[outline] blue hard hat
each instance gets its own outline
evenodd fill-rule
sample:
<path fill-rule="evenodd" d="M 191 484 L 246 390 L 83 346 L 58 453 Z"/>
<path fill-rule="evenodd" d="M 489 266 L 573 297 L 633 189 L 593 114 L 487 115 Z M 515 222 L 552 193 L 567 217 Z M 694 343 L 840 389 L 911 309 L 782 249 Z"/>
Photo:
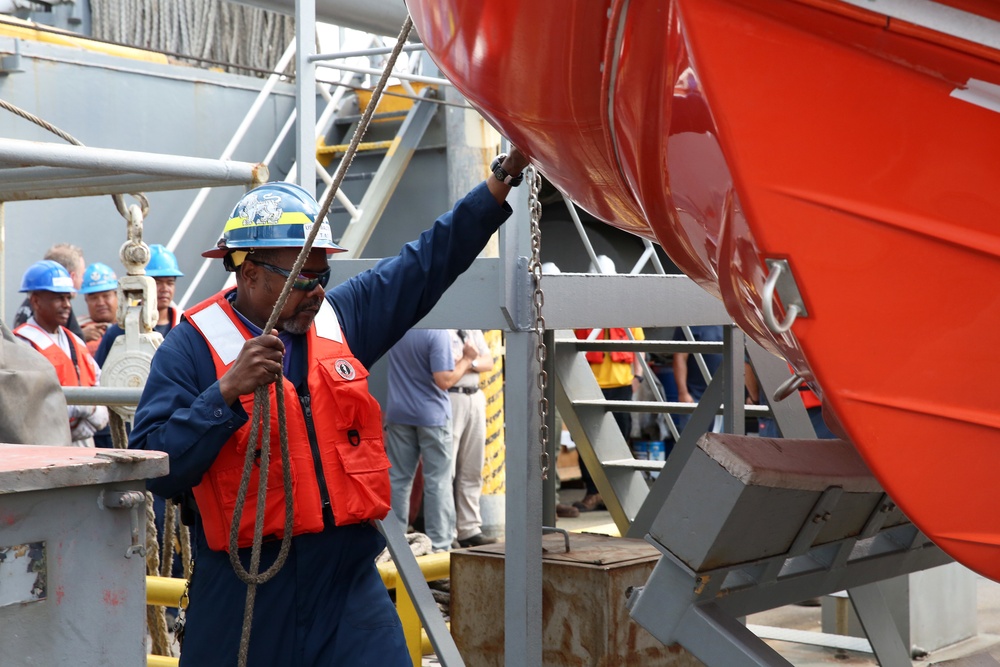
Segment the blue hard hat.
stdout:
<path fill-rule="evenodd" d="M 117 289 L 118 279 L 114 271 L 108 265 L 98 262 L 88 266 L 85 270 L 80 292 L 84 294 L 103 292 Z"/>
<path fill-rule="evenodd" d="M 182 277 L 184 274 L 180 271 L 176 256 L 162 244 L 154 244 L 150 246 L 150 258 L 145 270 L 146 275 L 153 277 Z"/>
<path fill-rule="evenodd" d="M 76 291 L 70 274 L 61 264 L 52 260 L 42 260 L 31 265 L 24 274 L 19 292 L 48 291 L 58 293 L 72 293 Z"/>
<path fill-rule="evenodd" d="M 319 204 L 304 188 L 289 182 L 272 182 L 255 188 L 244 195 L 234 209 L 215 248 L 202 253 L 204 257 L 219 258 L 225 257 L 231 250 L 261 248 L 301 248 L 315 223 L 319 212 Z M 312 247 L 325 249 L 328 254 L 345 250 L 334 242 L 329 223 L 323 220 Z"/>

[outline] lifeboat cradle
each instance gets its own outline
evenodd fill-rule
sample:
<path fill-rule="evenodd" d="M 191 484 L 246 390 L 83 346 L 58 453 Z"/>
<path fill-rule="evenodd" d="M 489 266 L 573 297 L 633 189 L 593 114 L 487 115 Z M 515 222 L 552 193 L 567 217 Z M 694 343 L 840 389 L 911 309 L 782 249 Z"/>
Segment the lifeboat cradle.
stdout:
<path fill-rule="evenodd" d="M 717 414 L 723 414 L 726 431 L 742 431 L 744 412 L 763 408 L 743 405 L 744 346 L 764 390 L 770 395 L 788 376 L 788 367 L 730 326 L 722 343 L 694 343 L 655 341 L 578 341 L 567 331 L 554 334 L 555 402 L 622 535 L 644 538 L 664 554 L 644 586 L 631 591 L 627 604 L 633 619 L 666 645 L 678 643 L 710 667 L 789 666 L 789 662 L 744 624 L 741 617 L 846 589 L 876 659 L 885 667 L 910 667 L 910 647 L 904 644 L 879 581 L 953 562 L 906 518 L 882 489 L 851 444 L 840 440 L 818 440 L 798 398 L 774 403 L 773 414 L 787 439 L 768 439 L 731 433 L 708 433 Z M 641 401 L 605 401 L 582 352 L 614 348 L 666 352 L 698 345 L 720 347 L 725 359 L 697 407 Z M 636 412 L 690 411 L 691 418 L 665 463 L 635 460 L 613 419 L 612 410 Z M 663 466 L 653 485 L 647 484 L 642 473 Z M 831 646 L 845 637 L 809 633 Z"/>

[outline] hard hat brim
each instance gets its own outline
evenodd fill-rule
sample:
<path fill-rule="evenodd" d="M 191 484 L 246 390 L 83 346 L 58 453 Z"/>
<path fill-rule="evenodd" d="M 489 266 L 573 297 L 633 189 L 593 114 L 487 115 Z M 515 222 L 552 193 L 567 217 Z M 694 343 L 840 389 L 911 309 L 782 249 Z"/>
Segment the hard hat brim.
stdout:
<path fill-rule="evenodd" d="M 217 246 L 200 254 L 204 257 L 217 259 L 224 258 L 230 251 L 237 250 L 252 250 L 256 248 L 266 249 L 289 248 L 299 248 L 302 246 L 278 245 L 269 245 L 258 243 L 251 247 L 221 247 Z M 347 249 L 334 244 L 328 247 L 318 248 L 325 250 L 328 255 L 346 251 Z"/>

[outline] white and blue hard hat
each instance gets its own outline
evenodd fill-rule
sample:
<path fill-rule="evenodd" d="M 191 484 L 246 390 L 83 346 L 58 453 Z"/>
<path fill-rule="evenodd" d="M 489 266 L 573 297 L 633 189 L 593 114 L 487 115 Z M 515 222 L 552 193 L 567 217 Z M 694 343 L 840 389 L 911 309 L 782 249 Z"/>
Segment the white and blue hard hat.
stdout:
<path fill-rule="evenodd" d="M 48 291 L 58 293 L 72 293 L 76 291 L 73 281 L 68 271 L 58 262 L 51 260 L 41 260 L 29 266 L 22 278 L 20 292 Z"/>
<path fill-rule="evenodd" d="M 103 263 L 97 262 L 89 266 L 85 269 L 80 292 L 84 294 L 98 293 L 117 289 L 118 279 L 115 273 L 111 267 Z"/>

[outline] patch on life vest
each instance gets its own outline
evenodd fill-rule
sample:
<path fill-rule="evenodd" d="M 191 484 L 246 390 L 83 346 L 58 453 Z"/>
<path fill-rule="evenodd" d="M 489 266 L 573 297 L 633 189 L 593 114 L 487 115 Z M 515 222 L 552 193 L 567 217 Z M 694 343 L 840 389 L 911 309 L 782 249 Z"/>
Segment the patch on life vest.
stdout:
<path fill-rule="evenodd" d="M 337 359 L 334 364 L 335 369 L 342 378 L 349 381 L 354 379 L 356 375 L 355 369 L 351 363 L 344 359 Z"/>

